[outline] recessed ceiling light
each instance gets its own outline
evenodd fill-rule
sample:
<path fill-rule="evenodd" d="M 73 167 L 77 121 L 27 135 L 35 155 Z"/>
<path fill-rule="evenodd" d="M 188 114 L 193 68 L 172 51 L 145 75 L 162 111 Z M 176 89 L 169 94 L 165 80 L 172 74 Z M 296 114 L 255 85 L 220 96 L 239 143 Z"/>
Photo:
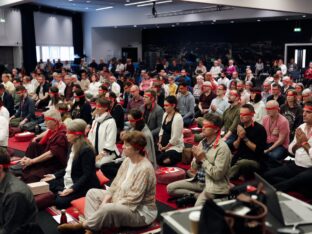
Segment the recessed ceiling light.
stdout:
<path fill-rule="evenodd" d="M 210 23 L 213 24 L 214 24 L 214 22 Z"/>
<path fill-rule="evenodd" d="M 88 10 L 90 8 L 87 7 L 84 9 Z"/>
<path fill-rule="evenodd" d="M 216 22 L 216 20 L 213 20 L 213 22 Z"/>
<path fill-rule="evenodd" d="M 175 25 L 171 25 L 171 27 L 175 27 Z"/>
<path fill-rule="evenodd" d="M 302 15 L 303 18 L 307 17 L 305 16 L 307 15 Z"/>
<path fill-rule="evenodd" d="M 69 0 L 67 1 L 72 2 L 74 0 Z"/>
<path fill-rule="evenodd" d="M 86 3 L 90 3 L 92 1 L 87 0 L 89 1 L 86 1 Z"/>
<path fill-rule="evenodd" d="M 234 21 L 230 21 L 230 23 L 234 23 Z"/>
<path fill-rule="evenodd" d="M 287 21 L 288 19 L 289 18 L 284 19 Z"/>
<path fill-rule="evenodd" d="M 134 25 L 132 26 L 136 28 L 137 26 L 138 25 Z"/>
<path fill-rule="evenodd" d="M 97 8 L 96 11 L 104 10 L 111 9 L 114 7 L 112 6 L 107 6 L 109 7 Z"/>
<path fill-rule="evenodd" d="M 257 19 L 257 22 L 261 22 L 261 20 L 259 19 Z"/>

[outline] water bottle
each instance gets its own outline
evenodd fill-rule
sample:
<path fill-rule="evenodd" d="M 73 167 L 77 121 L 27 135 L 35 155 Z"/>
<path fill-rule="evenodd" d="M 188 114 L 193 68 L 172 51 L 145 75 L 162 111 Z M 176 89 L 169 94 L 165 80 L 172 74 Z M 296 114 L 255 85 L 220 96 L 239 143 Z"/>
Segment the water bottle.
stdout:
<path fill-rule="evenodd" d="M 63 224 L 67 223 L 67 219 L 66 212 L 64 209 L 62 210 L 61 211 L 60 224 Z"/>

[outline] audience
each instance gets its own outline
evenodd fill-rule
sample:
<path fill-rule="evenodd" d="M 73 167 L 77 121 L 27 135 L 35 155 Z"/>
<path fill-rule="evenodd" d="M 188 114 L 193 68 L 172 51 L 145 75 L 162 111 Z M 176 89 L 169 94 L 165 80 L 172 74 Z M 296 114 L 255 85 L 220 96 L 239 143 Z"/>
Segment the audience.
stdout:
<path fill-rule="evenodd" d="M 28 183 L 34 182 L 38 182 L 45 174 L 50 174 L 54 173 L 58 170 L 63 169 L 66 165 L 68 148 L 69 144 L 66 138 L 66 127 L 62 124 L 61 119 L 61 114 L 56 110 L 50 110 L 44 113 L 44 118 L 46 126 L 48 130 L 39 135 L 34 138 L 28 147 L 26 151 L 25 156 L 21 159 L 20 164 L 22 167 L 22 180 Z"/>
<path fill-rule="evenodd" d="M 267 137 L 266 132 L 263 126 L 257 122 L 254 122 L 253 119 L 255 112 L 253 106 L 249 104 L 241 105 L 240 112 L 240 123 L 237 127 L 237 136 L 233 144 L 235 150 L 236 150 L 232 160 L 232 165 L 230 171 L 230 179 L 237 179 L 240 175 L 249 177 L 253 176 L 253 172 L 258 171 L 265 165 L 263 164 L 264 158 L 264 151 L 266 147 L 266 141 Z"/>
<path fill-rule="evenodd" d="M 117 127 L 116 123 L 114 119 L 110 113 L 111 108 L 110 105 L 110 101 L 105 98 L 99 98 L 96 104 L 95 117 L 92 124 L 91 130 L 89 131 L 88 138 L 92 144 L 95 149 L 96 159 L 96 168 L 100 168 L 102 164 L 108 163 L 115 159 L 119 154 L 119 152 L 116 146 L 117 132 Z"/>
<path fill-rule="evenodd" d="M 162 120 L 164 112 L 162 108 L 160 107 L 156 101 L 156 97 L 157 93 L 153 90 L 149 89 L 144 92 L 144 98 L 143 96 L 144 104 L 141 108 L 141 110 L 143 114 L 143 118 L 145 122 L 150 130 L 155 140 L 157 140 L 162 124 Z"/>
<path fill-rule="evenodd" d="M 203 135 L 205 138 L 200 142 L 198 146 L 193 146 L 192 150 L 194 157 L 190 167 L 196 171 L 194 178 L 170 183 L 167 187 L 168 195 L 175 196 L 195 195 L 197 199 L 195 206 L 201 205 L 205 204 L 205 200 L 213 198 L 213 199 L 226 197 L 229 191 L 229 172 L 231 161 L 231 153 L 228 147 L 220 137 L 220 133 L 222 126 L 222 121 L 220 117 L 212 114 L 207 114 L 204 116 L 203 127 Z"/>
<path fill-rule="evenodd" d="M 35 116 L 35 106 L 33 100 L 28 96 L 26 88 L 22 86 L 20 86 L 16 88 L 16 92 L 21 98 L 21 102 L 16 113 L 12 116 L 10 118 L 10 125 L 14 127 L 18 127 L 16 126 L 22 127 L 27 123 L 33 121 Z"/>
<path fill-rule="evenodd" d="M 158 165 L 167 165 L 169 166 L 174 165 L 181 161 L 182 151 L 184 147 L 183 138 L 183 119 L 181 115 L 178 111 L 177 106 L 178 105 L 177 100 L 175 96 L 168 96 L 165 101 L 164 107 L 165 111 L 162 122 L 162 126 L 159 133 L 158 150 L 160 152 L 157 156 L 157 161 Z"/>
<path fill-rule="evenodd" d="M 287 153 L 287 150 L 289 142 L 289 135 L 290 133 L 288 120 L 284 116 L 279 113 L 280 110 L 278 101 L 273 100 L 266 102 L 267 115 L 263 119 L 263 125 L 266 131 L 267 135 L 267 146 L 264 152 L 268 157 L 274 160 L 281 160 L 285 158 Z"/>
<path fill-rule="evenodd" d="M 70 150 L 66 168 L 58 171 L 53 174 L 46 174 L 41 181 L 49 182 L 50 190 L 55 193 L 56 197 L 55 200 L 55 204 L 58 209 L 63 209 L 69 207 L 72 200 L 85 196 L 87 192 L 90 188 L 99 188 L 100 186 L 96 173 L 95 164 L 95 153 L 93 147 L 84 135 L 87 124 L 84 120 L 78 119 L 74 119 L 67 127 L 67 131 L 66 136 L 68 141 L 71 145 L 71 150 Z"/>
<path fill-rule="evenodd" d="M 84 92 L 80 89 L 78 89 L 74 91 L 74 103 L 71 108 L 70 112 L 73 119 L 78 118 L 80 118 L 86 121 L 88 123 L 86 124 L 91 124 L 92 120 L 92 118 L 91 113 L 92 109 L 89 102 L 86 100 Z"/>
<path fill-rule="evenodd" d="M 0 147 L 0 189 L 1 193 L 0 200 L 0 233 L 6 234 L 13 233 L 26 233 L 22 230 L 33 227 L 36 221 L 37 209 L 33 195 L 28 186 L 9 172 L 10 157 L 5 149 Z M 39 233 L 43 233 L 42 231 Z"/>
<path fill-rule="evenodd" d="M 250 103 L 253 107 L 255 112 L 254 117 L 254 121 L 258 122 L 258 123 L 262 124 L 263 117 L 267 114 L 266 112 L 265 103 L 262 101 L 261 96 L 261 90 L 258 88 L 252 88 L 251 91 L 250 99 Z"/>
<path fill-rule="evenodd" d="M 208 81 L 204 81 L 202 87 L 202 93 L 199 98 L 199 103 L 197 107 L 197 110 L 195 114 L 195 117 L 201 117 L 205 114 L 208 113 L 212 100 L 216 97 L 216 95 L 213 91 L 212 93 L 212 86 L 210 82 Z"/>
<path fill-rule="evenodd" d="M 306 102 L 303 111 L 303 119 L 304 123 L 299 126 L 296 130 L 294 139 L 290 144 L 288 148 L 289 152 L 294 155 L 295 159 L 294 161 L 291 161 L 277 168 L 273 169 L 269 171 L 264 174 L 264 178 L 272 184 L 273 184 L 276 189 L 284 192 L 295 191 L 301 192 L 305 194 L 311 195 L 311 189 L 307 185 L 311 182 L 312 174 L 310 169 L 312 166 L 312 149 L 311 151 L 312 141 L 311 133 L 312 127 L 312 102 Z"/>
<path fill-rule="evenodd" d="M 146 140 L 144 134 L 137 131 L 133 131 L 125 134 L 123 137 L 124 142 L 123 151 L 126 157 L 119 170 L 112 184 L 107 190 L 95 189 L 89 190 L 86 197 L 85 212 L 85 216 L 86 220 L 81 223 L 73 224 L 63 224 L 58 227 L 59 231 L 63 232 L 73 230 L 85 229 L 90 231 L 85 233 L 91 233 L 99 231 L 103 228 L 118 227 L 139 227 L 151 224 L 156 218 L 157 214 L 157 210 L 155 202 L 156 184 L 156 179 L 154 169 L 150 162 L 145 156 L 145 152 Z"/>
<path fill-rule="evenodd" d="M 14 101 L 12 97 L 5 89 L 4 85 L 2 84 L 0 84 L 0 96 L 3 102 L 3 106 L 9 111 L 11 117 L 12 116 L 15 114 L 14 104 Z"/>
<path fill-rule="evenodd" d="M 179 86 L 179 92 L 177 96 L 177 102 L 178 100 L 177 107 L 181 115 L 182 115 L 184 126 L 187 127 L 193 123 L 194 119 L 194 115 L 195 115 L 194 111 L 195 103 L 195 99 L 193 95 L 188 91 L 187 84 L 185 83 L 180 83 Z"/>

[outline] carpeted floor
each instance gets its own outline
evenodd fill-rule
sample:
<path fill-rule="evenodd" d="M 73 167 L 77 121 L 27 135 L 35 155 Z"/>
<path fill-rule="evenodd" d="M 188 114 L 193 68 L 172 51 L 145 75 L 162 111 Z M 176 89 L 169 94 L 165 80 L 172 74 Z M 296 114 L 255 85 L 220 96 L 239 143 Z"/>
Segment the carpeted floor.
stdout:
<path fill-rule="evenodd" d="M 19 142 L 15 141 L 15 139 L 16 138 L 12 137 L 10 139 L 9 137 L 8 143 L 8 147 L 14 149 L 18 150 L 23 151 L 25 152 L 30 142 L 31 141 L 23 142 Z"/>

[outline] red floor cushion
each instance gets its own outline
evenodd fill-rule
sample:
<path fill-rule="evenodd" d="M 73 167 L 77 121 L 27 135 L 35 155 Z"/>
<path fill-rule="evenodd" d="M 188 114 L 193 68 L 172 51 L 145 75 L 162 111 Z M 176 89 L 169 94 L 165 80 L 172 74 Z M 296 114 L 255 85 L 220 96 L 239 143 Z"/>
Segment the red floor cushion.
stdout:
<path fill-rule="evenodd" d="M 191 137 L 192 135 L 192 131 L 190 129 L 184 128 L 183 130 L 183 134 L 184 138 Z"/>
<path fill-rule="evenodd" d="M 183 169 L 176 167 L 160 167 L 162 168 L 158 168 L 156 171 L 157 182 L 163 184 L 168 184 L 172 182 L 180 180 L 185 179 L 186 175 L 185 171 Z"/>
<path fill-rule="evenodd" d="M 72 202 L 71 200 L 71 205 L 77 209 L 78 209 L 78 211 L 82 214 L 84 214 L 85 202 L 85 197 L 81 197 L 81 198 L 73 200 Z"/>
<path fill-rule="evenodd" d="M 110 180 L 106 177 L 105 176 L 102 172 L 101 170 L 97 170 L 96 174 L 99 180 L 101 187 L 105 186 L 103 185 L 109 182 Z"/>
<path fill-rule="evenodd" d="M 24 133 L 19 133 L 15 134 L 14 139 L 15 137 L 15 141 L 22 142 L 30 141 L 33 137 L 34 139 L 35 134 L 31 132 L 22 132 Z"/>
<path fill-rule="evenodd" d="M 52 192 L 49 192 L 45 193 L 34 196 L 35 201 L 39 210 L 42 210 L 54 205 L 55 201 L 55 196 Z"/>

